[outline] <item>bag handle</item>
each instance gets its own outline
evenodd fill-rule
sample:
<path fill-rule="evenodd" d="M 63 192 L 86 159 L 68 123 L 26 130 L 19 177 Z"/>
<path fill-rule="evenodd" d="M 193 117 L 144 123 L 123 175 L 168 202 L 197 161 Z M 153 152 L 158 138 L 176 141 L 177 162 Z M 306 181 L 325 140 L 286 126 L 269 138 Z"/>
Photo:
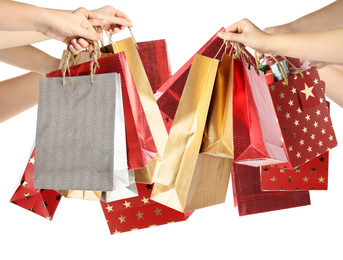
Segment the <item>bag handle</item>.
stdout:
<path fill-rule="evenodd" d="M 283 76 L 285 85 L 288 85 L 288 79 L 282 66 L 275 56 L 272 54 L 270 54 L 270 55 L 274 60 L 277 64 L 282 75 Z M 299 69 L 295 67 L 295 65 L 290 62 L 285 56 L 281 55 L 282 58 L 298 72 L 302 79 L 303 77 L 304 79 L 304 74 Z"/>

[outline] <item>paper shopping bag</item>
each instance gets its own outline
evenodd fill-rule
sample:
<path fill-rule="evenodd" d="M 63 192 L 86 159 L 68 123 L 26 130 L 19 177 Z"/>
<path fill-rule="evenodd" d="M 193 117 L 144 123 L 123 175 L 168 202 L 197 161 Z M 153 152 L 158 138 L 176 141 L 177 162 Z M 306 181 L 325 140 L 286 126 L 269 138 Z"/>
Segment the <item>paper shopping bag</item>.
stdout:
<path fill-rule="evenodd" d="M 233 158 L 233 131 L 232 106 L 233 84 L 233 60 L 228 54 L 224 54 L 219 64 L 212 96 L 203 138 L 201 149 L 201 153 L 215 155 L 224 156 Z"/>
<path fill-rule="evenodd" d="M 154 94 L 171 76 L 171 71 L 169 59 L 167 49 L 167 45 L 166 40 L 162 39 L 161 40 L 157 40 L 141 42 L 137 42 L 137 49 L 152 89 Z"/>
<path fill-rule="evenodd" d="M 186 220 L 193 212 L 182 213 L 158 203 L 150 199 L 151 192 L 153 188 L 153 184 L 147 184 L 137 183 L 138 192 L 139 194 L 137 197 L 115 201 L 108 203 L 101 201 L 101 205 L 111 234 L 117 234 L 130 231 L 172 223 Z"/>
<path fill-rule="evenodd" d="M 199 55 L 195 55 L 189 75 L 170 132 L 165 152 L 152 194 L 151 199 L 155 201 L 179 211 L 183 212 L 220 203 L 225 199 L 232 159 L 216 157 L 199 153 L 208 110 L 218 65 L 218 60 L 213 59 Z"/>
<path fill-rule="evenodd" d="M 10 201 L 12 203 L 30 211 L 43 217 L 49 220 L 52 220 L 57 207 L 59 204 L 61 197 L 59 193 L 53 190 L 45 189 L 36 189 L 33 187 L 34 179 L 35 157 L 35 149 L 33 151 L 27 165 L 22 178 L 19 186 L 13 195 Z"/>
<path fill-rule="evenodd" d="M 156 99 L 161 110 L 166 115 L 173 120 L 187 79 L 194 56 L 194 54 L 180 69 L 161 86 L 155 94 Z M 224 52 L 223 44 L 223 40 L 217 36 L 217 33 L 197 51 L 196 54 L 200 54 L 211 58 L 215 58 L 216 56 L 221 57 Z M 226 31 L 222 27 L 219 31 Z"/>
<path fill-rule="evenodd" d="M 242 56 L 242 61 L 235 59 L 234 99 L 233 104 L 233 123 L 235 154 L 235 162 L 253 166 L 269 165 L 283 162 L 287 162 L 287 158 L 284 149 L 282 140 L 281 131 L 273 113 L 273 107 L 270 99 L 268 90 L 263 87 L 267 85 L 265 79 L 263 72 L 257 71 L 252 65 L 247 63 Z"/>
<path fill-rule="evenodd" d="M 258 76 L 255 69 L 246 69 L 248 75 L 253 79 L 250 85 L 254 101 L 257 106 L 258 117 L 262 130 L 263 139 L 267 140 L 275 137 L 274 142 L 265 142 L 268 155 L 273 154 L 273 157 L 288 162 L 288 167 L 293 169 L 322 154 L 336 146 L 337 144 L 324 94 L 325 83 L 320 80 L 318 72 L 315 68 L 311 68 L 303 72 L 299 71 L 299 73 L 280 81 L 275 82 L 268 87 L 261 72 Z M 246 154 L 235 161 L 242 163 L 247 160 L 253 159 L 247 152 Z M 271 164 L 266 161 L 258 165 L 264 165 Z M 269 119 L 277 117 L 277 121 Z M 282 149 L 286 157 L 282 156 Z"/>
<path fill-rule="evenodd" d="M 40 83 L 36 141 L 36 161 L 34 185 L 36 188 L 64 190 L 98 190 L 112 191 L 115 186 L 114 171 L 121 168 L 122 160 L 119 147 L 125 147 L 125 126 L 117 117 L 116 113 L 117 103 L 122 103 L 122 98 L 118 94 L 117 88 L 121 88 L 120 75 L 116 73 L 94 75 L 94 83 L 91 83 L 90 76 L 68 77 L 63 87 L 60 78 L 44 78 Z M 116 135 L 121 132 L 121 136 Z"/>
<path fill-rule="evenodd" d="M 281 164 L 264 166 L 260 168 L 261 172 L 261 188 L 263 191 L 274 190 L 327 190 L 328 186 L 328 180 L 329 152 L 325 152 L 325 153 L 311 160 L 300 166 L 295 169 L 289 169 L 286 164 Z"/>
<path fill-rule="evenodd" d="M 121 41 L 105 46 L 103 49 L 110 53 L 115 53 L 124 52 L 127 58 L 134 81 L 149 125 L 158 153 L 147 166 L 146 168 L 135 171 L 136 179 L 137 182 L 152 183 L 156 177 L 163 155 L 168 137 L 159 108 L 156 101 L 148 78 L 143 65 L 133 38 L 128 38 Z"/>
<path fill-rule="evenodd" d="M 239 215 L 241 216 L 284 209 L 302 206 L 310 205 L 310 197 L 308 191 L 261 191 L 260 172 L 259 167 L 255 167 L 234 163 L 232 168 L 232 181 L 235 203 L 238 208 Z"/>

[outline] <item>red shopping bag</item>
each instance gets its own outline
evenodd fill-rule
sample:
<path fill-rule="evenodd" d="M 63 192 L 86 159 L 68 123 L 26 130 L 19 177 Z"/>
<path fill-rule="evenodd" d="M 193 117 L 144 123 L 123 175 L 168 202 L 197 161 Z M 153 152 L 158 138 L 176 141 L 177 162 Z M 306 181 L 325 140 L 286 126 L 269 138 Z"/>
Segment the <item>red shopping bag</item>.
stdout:
<path fill-rule="evenodd" d="M 61 197 L 59 193 L 53 190 L 45 189 L 36 189 L 33 187 L 34 177 L 33 179 L 34 172 L 35 154 L 35 150 L 33 150 L 22 178 L 19 186 L 13 195 L 10 201 L 14 204 L 26 209 L 47 219 L 52 220 L 57 207 L 59 204 Z"/>
<path fill-rule="evenodd" d="M 245 139 L 241 135 L 242 143 L 246 142 L 246 146 L 238 145 L 239 149 L 235 149 L 235 162 L 255 166 L 268 165 L 278 163 L 287 163 L 288 168 L 295 168 L 335 147 L 337 144 L 324 94 L 325 84 L 320 79 L 316 68 L 312 68 L 303 72 L 274 83 L 269 86 L 266 83 L 265 78 L 262 72 L 258 71 L 246 62 L 244 60 L 242 63 L 246 97 L 248 102 L 246 106 L 240 104 L 238 100 L 234 100 L 234 113 L 238 106 L 245 113 L 248 120 L 245 136 L 250 136 Z M 242 132 L 243 126 L 236 127 L 234 122 L 234 135 L 236 130 Z"/>
<path fill-rule="evenodd" d="M 238 208 L 238 211 L 240 216 L 265 212 L 296 207 L 310 205 L 310 197 L 308 191 L 261 191 L 260 171 L 259 167 L 255 167 L 233 163 L 232 172 L 232 181 L 235 203 Z"/>
<path fill-rule="evenodd" d="M 194 56 L 194 54 L 180 69 L 161 86 L 155 94 L 156 99 L 159 106 L 162 112 L 167 116 L 172 119 L 174 118 L 179 101 L 184 87 L 187 79 Z M 217 36 L 217 32 L 200 50 L 195 53 L 200 54 L 207 57 L 213 58 L 216 56 L 221 57 L 225 50 L 225 48 L 222 48 L 223 44 L 223 40 Z M 226 31 L 222 27 L 219 31 Z"/>
<path fill-rule="evenodd" d="M 171 76 L 171 71 L 169 59 L 167 51 L 167 47 L 166 40 L 163 39 L 159 40 L 150 41 L 142 42 L 137 42 L 138 52 L 150 83 L 152 89 L 154 94 Z"/>
<path fill-rule="evenodd" d="M 153 184 L 149 184 L 137 183 L 137 187 L 139 196 L 133 198 L 125 199 L 108 203 L 101 201 L 101 205 L 111 234 L 115 234 L 130 231 L 161 225 L 182 221 L 186 220 L 193 212 L 182 213 L 149 199 L 152 191 Z"/>
<path fill-rule="evenodd" d="M 115 72 L 120 73 L 121 79 L 123 98 L 126 135 L 127 151 L 128 165 L 129 169 L 139 169 L 145 167 L 157 153 L 157 151 L 141 102 L 133 80 L 129 66 L 126 57 L 124 53 L 118 53 L 98 59 L 99 67 L 94 74 L 99 74 Z M 90 75 L 90 62 L 80 64 L 70 67 L 70 75 L 73 76 Z M 47 77 L 61 77 L 63 71 L 59 70 L 47 74 Z"/>
<path fill-rule="evenodd" d="M 328 180 L 329 152 L 325 152 L 325 153 L 309 161 L 295 169 L 290 169 L 284 164 L 271 165 L 261 167 L 261 189 L 265 191 L 268 190 L 327 190 L 328 186 Z"/>

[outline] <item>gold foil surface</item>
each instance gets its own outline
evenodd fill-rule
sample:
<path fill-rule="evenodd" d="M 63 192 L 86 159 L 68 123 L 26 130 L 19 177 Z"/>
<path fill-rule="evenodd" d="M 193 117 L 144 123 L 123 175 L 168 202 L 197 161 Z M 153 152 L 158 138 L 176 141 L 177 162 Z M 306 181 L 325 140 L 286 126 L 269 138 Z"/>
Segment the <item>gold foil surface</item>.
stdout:
<path fill-rule="evenodd" d="M 205 192 L 202 188 L 201 179 L 201 175 L 212 174 L 216 174 L 213 172 L 207 172 L 199 170 L 195 171 L 208 111 L 219 61 L 196 54 L 194 57 L 190 71 L 180 100 L 169 136 L 161 166 L 152 192 L 151 199 L 179 211 L 183 212 L 201 207 L 209 206 L 212 201 L 206 196 L 200 192 Z M 210 182 L 206 184 L 212 186 L 210 177 Z M 206 161 L 207 165 L 213 162 Z M 195 201 L 199 199 L 204 201 Z M 194 176 L 199 173 L 198 177 Z M 200 156 L 201 161 L 203 156 Z"/>
<path fill-rule="evenodd" d="M 210 154 L 216 156 L 233 157 L 233 128 L 232 107 L 233 85 L 233 60 L 229 55 L 225 54 L 219 64 L 211 101 L 202 144 L 201 149 L 201 153 Z"/>

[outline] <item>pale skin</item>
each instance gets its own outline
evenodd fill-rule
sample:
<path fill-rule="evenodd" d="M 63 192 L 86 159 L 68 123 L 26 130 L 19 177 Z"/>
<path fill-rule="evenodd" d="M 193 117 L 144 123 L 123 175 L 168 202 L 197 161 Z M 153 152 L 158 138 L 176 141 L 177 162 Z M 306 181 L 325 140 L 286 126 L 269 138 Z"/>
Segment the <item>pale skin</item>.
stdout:
<path fill-rule="evenodd" d="M 0 123 L 24 111 L 37 104 L 38 100 L 38 95 L 39 81 L 46 73 L 58 69 L 60 60 L 53 57 L 29 45 L 30 44 L 50 39 L 54 39 L 62 41 L 66 43 L 71 51 L 75 54 L 84 49 L 92 50 L 92 45 L 86 40 L 99 40 L 102 36 L 94 31 L 93 26 L 97 26 L 102 25 L 109 33 L 114 34 L 119 32 L 127 26 L 132 26 L 131 22 L 125 14 L 111 6 L 107 6 L 91 11 L 84 8 L 80 8 L 74 11 L 46 9 L 11 1 L 4 0 L 0 0 L 0 15 L 2 18 L 0 22 L 0 61 L 25 69 L 31 72 L 21 76 L 0 82 Z M 3 22 L 10 19 L 11 23 Z M 40 16 L 39 20 L 35 19 Z"/>
<path fill-rule="evenodd" d="M 263 31 L 261 30 L 248 20 L 244 19 L 227 27 L 226 32 L 218 34 L 220 37 L 226 40 L 239 42 L 254 49 L 263 54 L 278 54 L 312 61 L 311 63 L 320 67 L 319 72 L 322 80 L 326 81 L 326 95 L 343 108 L 343 85 L 341 84 L 343 77 L 343 72 L 338 65 L 343 64 L 343 52 L 341 46 L 343 39 L 343 1 L 337 1 L 327 6 L 291 22 L 283 25 L 267 28 Z"/>

